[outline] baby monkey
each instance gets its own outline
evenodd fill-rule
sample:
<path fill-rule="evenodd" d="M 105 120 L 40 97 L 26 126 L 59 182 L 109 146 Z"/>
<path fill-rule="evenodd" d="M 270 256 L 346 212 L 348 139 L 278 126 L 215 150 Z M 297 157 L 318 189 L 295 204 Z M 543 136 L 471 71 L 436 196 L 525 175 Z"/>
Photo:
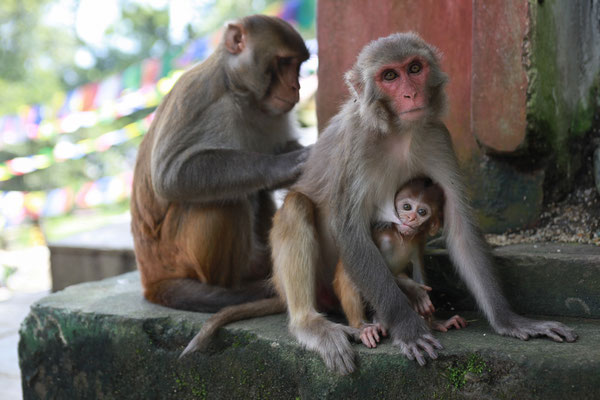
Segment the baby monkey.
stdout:
<path fill-rule="evenodd" d="M 388 267 L 394 276 L 398 285 L 410 301 L 414 309 L 428 321 L 431 329 L 445 332 L 452 327 L 459 329 L 466 327 L 466 321 L 457 315 L 445 321 L 433 320 L 434 307 L 427 292 L 433 289 L 425 284 L 424 271 L 424 249 L 427 237 L 435 235 L 442 226 L 443 218 L 444 195 L 442 189 L 429 178 L 417 178 L 410 181 L 397 192 L 392 203 L 385 205 L 378 215 L 378 221 L 372 228 L 372 236 Z M 350 325 L 360 330 L 360 339 L 369 348 L 375 347 L 380 338 L 379 334 L 387 336 L 386 329 L 375 319 L 373 323 L 366 323 L 364 305 L 358 290 L 346 272 L 340 260 L 335 271 L 334 290 L 340 301 L 344 312 Z M 413 264 L 412 279 L 405 273 L 410 262 Z"/>

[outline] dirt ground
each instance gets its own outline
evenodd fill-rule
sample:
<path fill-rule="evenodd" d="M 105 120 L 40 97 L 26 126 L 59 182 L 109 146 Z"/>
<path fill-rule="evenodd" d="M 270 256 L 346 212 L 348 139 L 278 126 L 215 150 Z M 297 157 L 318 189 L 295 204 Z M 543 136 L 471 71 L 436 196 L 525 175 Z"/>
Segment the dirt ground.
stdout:
<path fill-rule="evenodd" d="M 595 185 L 592 164 L 592 159 L 590 155 L 585 159 L 585 164 L 580 174 L 575 180 L 575 189 L 564 198 L 559 201 L 546 204 L 536 227 L 529 229 L 497 235 L 485 235 L 488 242 L 495 246 L 501 246 L 518 243 L 551 242 L 583 243 L 600 245 L 600 195 Z"/>

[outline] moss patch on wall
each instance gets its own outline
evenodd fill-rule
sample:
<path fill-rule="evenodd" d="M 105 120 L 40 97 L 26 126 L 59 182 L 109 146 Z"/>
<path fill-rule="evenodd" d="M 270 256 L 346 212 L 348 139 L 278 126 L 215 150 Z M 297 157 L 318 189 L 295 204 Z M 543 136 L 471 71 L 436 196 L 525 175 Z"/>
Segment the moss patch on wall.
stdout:
<path fill-rule="evenodd" d="M 572 14 L 579 15 L 586 12 L 586 7 L 595 7 L 577 2 L 562 2 L 554 0 L 547 0 L 541 3 L 536 1 L 530 1 L 530 31 L 524 47 L 524 59 L 527 64 L 528 88 L 527 117 L 528 123 L 527 146 L 529 152 L 546 158 L 547 167 L 545 194 L 554 197 L 569 189 L 573 178 L 582 165 L 581 153 L 578 148 L 586 133 L 591 129 L 595 110 L 598 105 L 597 95 L 599 71 L 587 71 L 582 74 L 581 69 L 594 68 L 594 62 L 587 62 L 579 57 L 587 57 L 580 41 L 586 39 L 585 26 L 579 27 L 568 23 L 568 16 Z M 596 78 L 590 88 L 584 88 L 589 83 L 580 77 L 595 74 Z M 561 48 L 567 46 L 572 48 Z"/>

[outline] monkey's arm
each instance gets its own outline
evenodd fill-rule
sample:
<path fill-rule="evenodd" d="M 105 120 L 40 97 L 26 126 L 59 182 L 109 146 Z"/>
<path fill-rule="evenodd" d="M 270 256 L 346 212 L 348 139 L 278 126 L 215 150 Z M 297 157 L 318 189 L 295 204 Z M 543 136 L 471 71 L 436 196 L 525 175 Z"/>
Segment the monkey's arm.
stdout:
<path fill-rule="evenodd" d="M 434 149 L 448 149 L 442 154 L 432 154 L 431 162 L 425 164 L 426 174 L 443 187 L 446 198 L 444 210 L 445 221 L 444 228 L 450 257 L 459 273 L 494 329 L 500 334 L 517 337 L 523 340 L 533 337 L 543 335 L 560 342 L 564 339 L 570 343 L 578 337 L 573 330 L 558 322 L 546 321 L 538 321 L 522 317 L 513 312 L 502 292 L 498 281 L 494 274 L 492 258 L 489 248 L 473 219 L 473 212 L 465 201 L 466 196 L 457 161 L 452 151 L 449 136 L 446 130 L 446 135 L 439 138 L 446 143 L 439 143 Z"/>
<path fill-rule="evenodd" d="M 412 271 L 412 277 L 414 281 L 422 285 L 424 285 L 426 281 L 425 277 L 424 260 L 424 250 L 425 244 L 423 239 L 418 243 L 416 251 L 413 252 L 412 261 L 413 268 Z"/>
<path fill-rule="evenodd" d="M 229 149 L 196 150 L 192 149 L 166 149 L 158 147 L 152 159 L 152 181 L 155 191 L 167 200 L 174 201 L 209 202 L 236 199 L 266 189 L 274 189 L 292 183 L 300 174 L 302 167 L 308 156 L 309 147 L 287 153 L 276 155 Z"/>
<path fill-rule="evenodd" d="M 287 142 L 286 142 L 282 149 L 276 152 L 276 154 L 282 154 L 297 150 L 300 150 L 306 147 L 300 144 L 297 140 L 291 140 Z M 305 146 L 308 148 L 312 147 L 312 145 L 310 146 Z"/>

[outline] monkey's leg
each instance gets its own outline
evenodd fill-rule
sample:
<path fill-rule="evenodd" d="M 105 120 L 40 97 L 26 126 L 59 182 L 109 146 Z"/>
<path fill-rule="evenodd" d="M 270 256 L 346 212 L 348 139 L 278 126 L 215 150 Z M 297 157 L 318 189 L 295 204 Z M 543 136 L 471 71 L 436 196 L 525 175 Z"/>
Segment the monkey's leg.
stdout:
<path fill-rule="evenodd" d="M 340 260 L 336 266 L 335 277 L 333 283 L 334 291 L 340 301 L 342 308 L 350 326 L 357 328 L 359 328 L 365 323 L 366 319 L 364 311 L 364 305 L 362 301 L 360 293 L 345 271 L 342 263 Z"/>
<path fill-rule="evenodd" d="M 375 348 L 380 340 L 380 332 L 383 336 L 387 336 L 387 333 L 380 323 L 367 323 L 364 311 L 364 305 L 359 291 L 351 280 L 344 269 L 343 264 L 340 259 L 336 267 L 335 276 L 333 283 L 334 291 L 340 300 L 342 307 L 350 326 L 360 330 L 360 339 L 365 346 L 371 348 Z"/>
<path fill-rule="evenodd" d="M 356 329 L 329 321 L 316 311 L 316 270 L 319 254 L 319 246 L 315 224 L 315 211 L 313 202 L 303 194 L 291 191 L 287 196 L 281 209 L 276 213 L 270 237 L 271 241 L 274 272 L 273 280 L 276 288 L 288 305 L 290 331 L 303 346 L 319 353 L 329 368 L 345 375 L 355 370 L 354 354 L 347 336 L 357 337 L 358 333 Z"/>
<path fill-rule="evenodd" d="M 240 286 L 241 277 L 256 257 L 253 247 L 254 236 L 251 204 L 247 202 L 239 202 L 216 207 L 190 208 L 175 220 L 165 220 L 166 224 L 179 224 L 178 229 L 171 229 L 167 226 L 162 227 L 163 232 L 177 231 L 178 252 L 174 257 L 164 261 L 176 264 L 173 274 L 146 285 L 146 295 L 149 300 L 172 308 L 203 312 L 216 312 L 225 306 L 249 302 L 267 297 L 272 291 L 266 281 L 257 281 Z M 169 269 L 164 267 L 165 275 Z"/>

